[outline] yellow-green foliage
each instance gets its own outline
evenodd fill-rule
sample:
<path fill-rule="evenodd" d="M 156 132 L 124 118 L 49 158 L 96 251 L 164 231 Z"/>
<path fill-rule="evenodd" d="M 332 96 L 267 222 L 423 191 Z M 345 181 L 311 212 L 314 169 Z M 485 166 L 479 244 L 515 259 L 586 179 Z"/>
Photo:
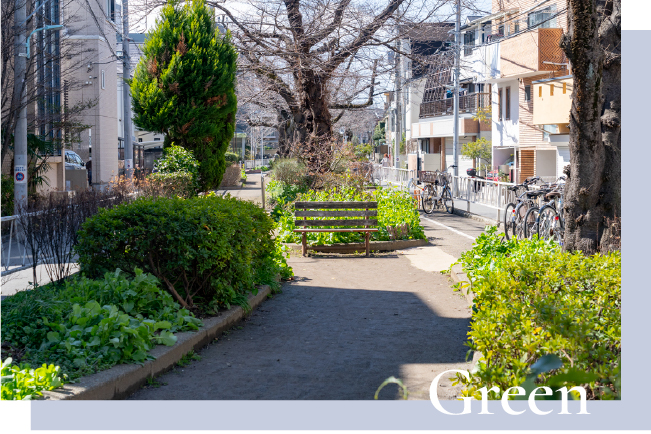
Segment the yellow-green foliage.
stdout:
<path fill-rule="evenodd" d="M 557 355 L 563 363 L 563 367 L 542 376 L 538 381 L 542 385 L 553 376 L 571 369 L 596 375 L 597 380 L 583 384 L 593 399 L 610 399 L 619 396 L 619 375 L 621 351 L 621 256 L 619 252 L 585 257 L 581 252 L 565 252 L 555 243 L 536 239 L 532 240 L 502 242 L 493 226 L 478 238 L 472 250 L 464 253 L 460 261 L 471 280 L 475 295 L 469 343 L 469 347 L 483 355 L 471 377 L 470 382 L 459 376 L 459 380 L 466 385 L 463 395 L 479 397 L 478 388 L 496 386 L 503 392 L 509 387 L 521 385 L 526 379 L 530 365 L 546 354 Z M 502 396 L 491 392 L 494 399 Z M 568 380 L 567 385 L 577 385 Z"/>
<path fill-rule="evenodd" d="M 63 383 L 58 366 L 44 364 L 39 368 L 32 370 L 28 364 L 21 364 L 20 366 L 12 365 L 12 359 L 9 358 L 2 363 L 1 373 L 2 377 L 1 396 L 1 400 L 28 400 L 38 396 L 42 395 L 42 391 L 47 391 L 52 390 L 62 385 Z"/>

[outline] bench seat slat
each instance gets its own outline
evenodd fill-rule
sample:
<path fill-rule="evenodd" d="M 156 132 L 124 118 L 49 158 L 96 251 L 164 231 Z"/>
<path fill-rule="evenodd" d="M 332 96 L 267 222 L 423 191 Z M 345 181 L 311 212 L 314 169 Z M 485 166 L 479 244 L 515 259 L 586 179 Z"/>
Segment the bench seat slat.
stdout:
<path fill-rule="evenodd" d="M 377 217 L 377 210 L 370 210 L 348 211 L 301 211 L 297 210 L 295 213 L 295 217 Z"/>
<path fill-rule="evenodd" d="M 293 232 L 301 233 L 304 232 L 377 232 L 379 228 L 347 228 L 325 229 L 309 229 L 294 229 Z"/>
<path fill-rule="evenodd" d="M 377 209 L 377 202 L 315 202 L 309 201 L 307 202 L 295 202 L 295 209 L 368 209 Z"/>
<path fill-rule="evenodd" d="M 329 226 L 361 226 L 359 227 L 368 226 L 377 226 L 377 219 L 370 220 L 372 219 L 357 219 L 353 220 L 350 220 L 296 220 L 295 225 L 298 226 L 322 226 L 320 227 Z"/>

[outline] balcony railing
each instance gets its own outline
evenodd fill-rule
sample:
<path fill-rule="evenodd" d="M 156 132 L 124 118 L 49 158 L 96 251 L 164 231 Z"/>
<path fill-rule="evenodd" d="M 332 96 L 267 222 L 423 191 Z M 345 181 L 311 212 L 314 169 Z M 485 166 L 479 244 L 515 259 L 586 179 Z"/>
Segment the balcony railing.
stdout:
<path fill-rule="evenodd" d="M 423 103 L 420 106 L 420 118 L 452 115 L 454 111 L 454 98 L 446 98 L 446 99 Z M 459 97 L 459 112 L 462 113 L 475 112 L 480 108 L 484 108 L 490 106 L 491 102 L 489 93 L 473 93 Z"/>

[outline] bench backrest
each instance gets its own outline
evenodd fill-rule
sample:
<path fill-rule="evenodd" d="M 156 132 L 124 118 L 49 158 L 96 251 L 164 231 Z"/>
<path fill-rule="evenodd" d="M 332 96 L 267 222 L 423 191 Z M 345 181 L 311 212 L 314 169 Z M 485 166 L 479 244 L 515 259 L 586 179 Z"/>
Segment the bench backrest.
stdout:
<path fill-rule="evenodd" d="M 333 226 L 356 227 L 362 228 L 364 227 L 377 226 L 377 202 L 295 202 L 295 208 L 296 226 L 311 227 Z M 311 218 L 357 217 L 354 219 L 337 219 L 333 220 L 321 219 L 308 219 Z"/>

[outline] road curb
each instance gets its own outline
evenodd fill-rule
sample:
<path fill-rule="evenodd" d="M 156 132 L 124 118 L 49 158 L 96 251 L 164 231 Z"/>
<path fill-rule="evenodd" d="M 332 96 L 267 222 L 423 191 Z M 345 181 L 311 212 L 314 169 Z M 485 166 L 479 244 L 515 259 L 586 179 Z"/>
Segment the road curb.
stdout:
<path fill-rule="evenodd" d="M 224 331 L 230 328 L 245 316 L 244 311 L 241 307 L 237 306 L 214 317 L 202 320 L 203 325 L 199 330 L 176 333 L 177 341 L 172 347 L 158 345 L 149 352 L 155 359 L 146 362 L 142 365 L 132 364 L 122 364 L 86 377 L 82 377 L 77 383 L 65 385 L 61 388 L 47 392 L 43 392 L 43 399 L 50 400 L 113 400 L 126 398 L 145 384 L 147 380 L 170 370 L 184 355 L 193 350 L 198 350 L 210 343 Z M 257 295 L 249 297 L 249 303 L 252 309 L 257 308 L 271 292 L 271 288 L 266 284 L 259 288 Z"/>
<path fill-rule="evenodd" d="M 430 242 L 425 239 L 418 239 L 414 240 L 379 241 L 370 241 L 370 251 L 387 251 L 400 250 L 413 247 L 417 247 L 426 245 Z M 365 252 L 365 243 L 345 243 L 337 244 L 317 246 L 308 246 L 308 251 L 315 251 L 325 253 L 344 253 Z M 302 245 L 295 243 L 286 243 L 287 246 L 294 251 L 300 253 L 302 252 Z"/>
<path fill-rule="evenodd" d="M 455 208 L 453 213 L 462 217 L 468 218 L 485 223 L 488 225 L 496 225 L 499 229 L 500 222 L 490 218 L 471 213 L 472 212 L 465 211 Z"/>

